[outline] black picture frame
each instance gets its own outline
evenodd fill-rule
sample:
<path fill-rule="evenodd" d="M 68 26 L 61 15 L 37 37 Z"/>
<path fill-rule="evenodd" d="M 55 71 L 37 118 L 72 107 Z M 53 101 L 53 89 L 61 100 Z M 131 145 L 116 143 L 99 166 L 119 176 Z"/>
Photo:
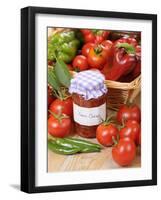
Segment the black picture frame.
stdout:
<path fill-rule="evenodd" d="M 73 190 L 97 189 L 104 188 L 129 187 L 134 186 L 138 186 L 157 185 L 157 15 L 151 14 L 128 13 L 118 12 L 101 11 L 91 10 L 84 10 L 66 9 L 56 8 L 34 7 L 27 7 L 21 9 L 21 190 L 28 193 L 47 192 L 53 192 Z M 128 181 L 100 183 L 79 184 L 73 185 L 49 186 L 36 187 L 35 184 L 35 15 L 39 13 L 44 14 L 59 14 L 77 16 L 105 17 L 112 18 L 134 19 L 147 20 L 152 20 L 152 179 L 148 180 Z"/>

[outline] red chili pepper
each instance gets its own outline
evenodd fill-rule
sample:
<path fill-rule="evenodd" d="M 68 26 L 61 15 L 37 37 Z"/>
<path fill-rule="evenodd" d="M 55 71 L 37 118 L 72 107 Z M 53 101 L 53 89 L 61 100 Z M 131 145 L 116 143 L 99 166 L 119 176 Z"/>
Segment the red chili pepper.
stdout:
<path fill-rule="evenodd" d="M 135 67 L 137 62 L 135 52 L 135 47 L 128 43 L 120 42 L 116 44 L 115 45 L 115 46 L 113 58 L 113 64 L 111 69 L 106 78 L 109 80 L 113 80 L 115 81 L 119 79 L 121 77 L 130 73 Z"/>

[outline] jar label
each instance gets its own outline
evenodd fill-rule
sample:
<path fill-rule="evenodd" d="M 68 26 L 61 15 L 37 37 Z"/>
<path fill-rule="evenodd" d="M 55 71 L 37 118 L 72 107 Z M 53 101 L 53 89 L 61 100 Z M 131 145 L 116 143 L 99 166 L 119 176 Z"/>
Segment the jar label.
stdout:
<path fill-rule="evenodd" d="M 106 103 L 102 104 L 101 106 L 89 108 L 83 107 L 81 107 L 73 103 L 74 117 L 74 121 L 81 125 L 90 126 L 99 125 L 102 121 L 106 119 Z"/>

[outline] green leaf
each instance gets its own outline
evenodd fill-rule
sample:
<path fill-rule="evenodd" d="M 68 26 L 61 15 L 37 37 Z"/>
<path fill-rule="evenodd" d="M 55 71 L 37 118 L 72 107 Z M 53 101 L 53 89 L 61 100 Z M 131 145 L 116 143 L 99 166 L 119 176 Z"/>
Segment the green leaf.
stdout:
<path fill-rule="evenodd" d="M 57 61 L 55 67 L 55 72 L 56 76 L 61 84 L 66 87 L 68 88 L 70 85 L 71 75 L 67 66 L 62 60 L 56 59 Z"/>
<path fill-rule="evenodd" d="M 61 86 L 55 74 L 55 71 L 52 69 L 48 69 L 48 82 L 52 87 L 54 89 L 58 91 L 59 91 Z"/>

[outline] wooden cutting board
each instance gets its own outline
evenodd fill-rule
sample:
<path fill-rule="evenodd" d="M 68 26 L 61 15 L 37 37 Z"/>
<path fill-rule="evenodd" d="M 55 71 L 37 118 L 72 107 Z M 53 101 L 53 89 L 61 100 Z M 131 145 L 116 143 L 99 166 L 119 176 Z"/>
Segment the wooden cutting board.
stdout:
<path fill-rule="evenodd" d="M 73 155 L 61 155 L 51 152 L 53 151 L 48 150 L 48 172 L 58 172 L 69 171 L 88 170 L 108 169 L 120 168 L 120 166 L 118 165 L 113 161 L 111 152 L 112 148 L 110 147 L 105 148 L 100 151 L 102 152 L 94 153 L 84 153 Z M 140 150 L 138 147 L 137 151 L 137 155 L 131 166 L 128 167 L 140 167 L 141 165 L 141 161 Z M 136 104 L 140 105 L 140 94 L 136 99 Z M 96 143 L 98 143 L 96 139 L 85 139 Z"/>

